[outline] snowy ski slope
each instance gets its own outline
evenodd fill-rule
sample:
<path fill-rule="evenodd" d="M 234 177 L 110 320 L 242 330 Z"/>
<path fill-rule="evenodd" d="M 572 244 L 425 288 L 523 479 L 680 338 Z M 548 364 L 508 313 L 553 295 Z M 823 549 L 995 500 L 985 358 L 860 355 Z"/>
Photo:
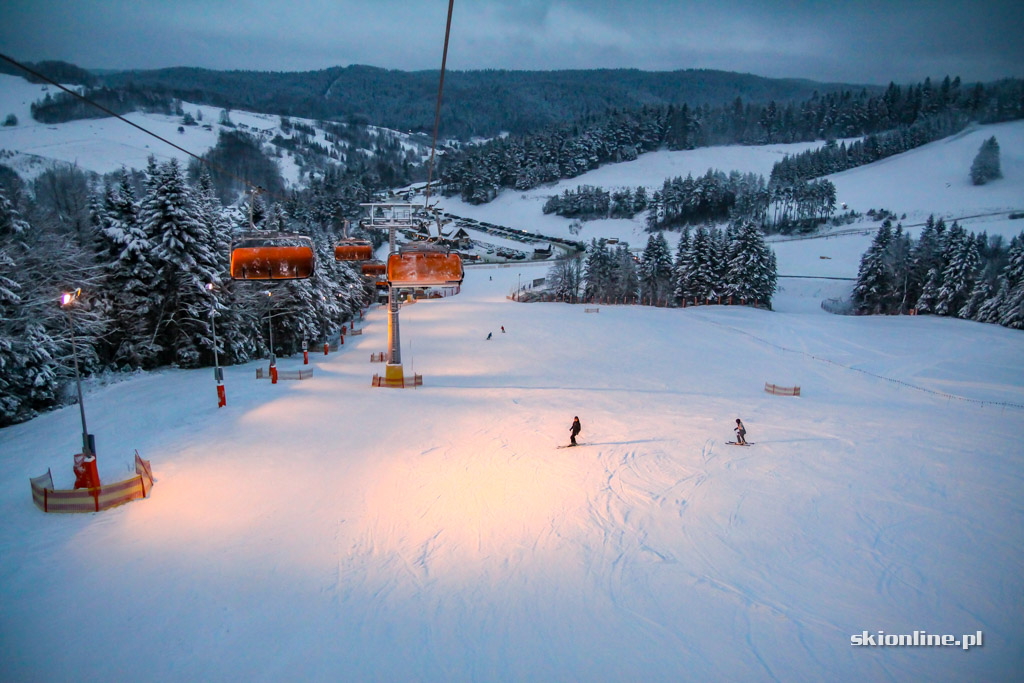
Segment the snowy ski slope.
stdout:
<path fill-rule="evenodd" d="M 784 280 L 774 313 L 737 307 L 666 309 L 518 304 L 505 297 L 518 281 L 541 276 L 544 267 L 470 268 L 460 296 L 406 306 L 401 312 L 405 371 L 424 374 L 424 387 L 403 391 L 370 388 L 370 354 L 386 348 L 385 311 L 371 308 L 362 337 L 350 337 L 337 355 L 312 355 L 314 379 L 273 385 L 255 378 L 256 363 L 225 369 L 228 406 L 218 410 L 211 370 L 154 372 L 87 392 L 86 409 L 104 481 L 127 477 L 135 449 L 152 462 L 157 482 L 149 499 L 96 515 L 45 515 L 32 506 L 28 478 L 52 469 L 58 487 L 71 486 L 71 458 L 81 434 L 76 405 L 0 431 L 0 680 L 811 680 L 1008 680 L 1019 672 L 1024 634 L 1024 465 L 1020 440 L 1024 400 L 1024 334 L 995 326 L 933 317 L 838 318 L 817 305 L 849 284 L 823 280 Z M 871 176 L 897 172 L 912 188 L 915 170 L 938 162 L 926 149 L 836 177 L 840 190 L 858 210 L 882 205 L 897 212 L 929 208 L 868 197 L 895 181 Z M 860 237 L 777 244 L 781 272 L 806 265 L 855 274 Z M 984 646 L 973 648 L 852 648 L 851 635 L 885 633 L 984 634 Z M 961 187 L 953 210 L 1003 206 L 1024 195 L 1021 174 L 1010 170 L 1020 123 L 999 130 L 1009 199 L 983 199 Z M 574 414 L 582 420 L 584 448 L 559 450 Z M 519 198 L 502 224 L 539 214 L 539 204 Z M 752 448 L 728 447 L 734 418 L 743 417 Z M 769 396 L 764 382 L 803 388 L 800 398 Z M 990 132 L 982 129 L 947 144 L 975 150 Z M 950 175 L 965 173 L 969 163 L 947 161 Z M 299 356 L 281 361 L 283 370 L 302 366 Z"/>
<path fill-rule="evenodd" d="M 1024 335 L 994 326 L 929 318 L 855 318 L 719 307 L 678 310 L 602 306 L 597 314 L 559 304 L 515 304 L 503 296 L 518 274 L 514 268 L 472 269 L 460 297 L 406 306 L 402 311 L 405 367 L 425 375 L 423 388 L 403 392 L 370 388 L 370 353 L 386 347 L 385 311 L 372 309 L 362 337 L 350 337 L 340 354 L 314 358 L 314 380 L 273 385 L 254 378 L 255 364 L 227 369 L 228 407 L 217 411 L 211 372 L 168 370 L 92 391 L 85 402 L 104 480 L 126 477 L 134 448 L 153 461 L 157 482 L 150 498 L 100 515 L 46 516 L 31 505 L 28 478 L 52 468 L 58 486 L 67 486 L 79 427 L 75 406 L 0 431 L 0 501 L 7 521 L 0 532 L 4 649 L 0 672 L 5 680 L 137 677 L 146 680 L 219 679 L 758 680 L 1003 679 L 1020 661 L 1022 595 L 1021 410 L 941 398 L 825 362 L 829 361 L 967 398 L 1024 404 Z M 853 649 L 850 635 L 877 631 L 985 634 L 983 649 Z M 743 417 L 755 446 L 746 450 L 725 445 L 734 417 Z M 582 417 L 584 448 L 560 450 L 573 415 Z M 801 398 L 773 397 L 761 391 L 764 381 L 803 387 Z"/>

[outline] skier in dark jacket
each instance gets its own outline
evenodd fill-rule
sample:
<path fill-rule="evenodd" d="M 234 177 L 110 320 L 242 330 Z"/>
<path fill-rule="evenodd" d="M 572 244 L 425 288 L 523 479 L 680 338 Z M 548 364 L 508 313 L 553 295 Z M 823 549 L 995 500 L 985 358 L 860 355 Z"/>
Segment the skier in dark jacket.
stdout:
<path fill-rule="evenodd" d="M 736 420 L 736 426 L 734 430 L 737 436 L 737 443 L 739 444 L 746 445 L 745 436 L 746 432 L 745 428 L 743 424 L 738 417 Z"/>
<path fill-rule="evenodd" d="M 578 416 L 576 416 L 570 428 L 571 440 L 571 446 L 577 446 L 576 437 L 581 431 L 581 425 Z"/>

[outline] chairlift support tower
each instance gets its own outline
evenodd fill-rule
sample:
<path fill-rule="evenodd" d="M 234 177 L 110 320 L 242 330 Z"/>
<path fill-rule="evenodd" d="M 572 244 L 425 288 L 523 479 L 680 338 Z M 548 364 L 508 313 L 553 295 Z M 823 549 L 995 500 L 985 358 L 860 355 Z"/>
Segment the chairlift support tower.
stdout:
<path fill-rule="evenodd" d="M 415 229 L 431 222 L 438 222 L 436 208 L 406 203 L 368 203 L 360 205 L 367 208 L 368 216 L 360 221 L 364 229 L 388 230 L 389 248 L 387 271 L 389 316 L 388 321 L 388 360 L 385 371 L 385 380 L 388 386 L 404 386 L 404 378 L 400 348 L 399 291 L 405 288 L 409 289 L 460 284 L 463 278 L 463 270 L 460 257 L 443 249 L 420 246 L 398 250 L 396 243 L 396 230 L 401 229 Z"/>

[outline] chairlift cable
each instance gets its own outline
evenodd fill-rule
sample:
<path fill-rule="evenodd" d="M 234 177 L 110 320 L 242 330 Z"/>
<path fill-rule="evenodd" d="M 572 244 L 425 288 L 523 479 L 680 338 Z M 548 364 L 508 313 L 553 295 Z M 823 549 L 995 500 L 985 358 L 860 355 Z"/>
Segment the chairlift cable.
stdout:
<path fill-rule="evenodd" d="M 114 117 L 148 135 L 155 138 L 180 151 L 204 165 L 222 174 L 240 182 L 251 189 L 273 196 L 274 195 L 212 162 L 209 161 L 149 130 L 131 121 L 98 103 L 62 85 L 33 69 L 19 62 L 4 54 L 0 53 L 0 58 L 7 62 L 41 80 L 104 112 L 110 116 Z M 274 196 L 278 199 L 284 198 Z"/>
<path fill-rule="evenodd" d="M 436 145 L 438 137 L 442 98 L 450 31 L 454 0 L 449 0 L 447 19 L 440 76 L 439 86 L 435 111 L 435 117 L 430 159 L 428 167 L 428 177 L 425 192 L 425 196 L 424 207 L 429 206 L 430 191 L 435 155 Z"/>

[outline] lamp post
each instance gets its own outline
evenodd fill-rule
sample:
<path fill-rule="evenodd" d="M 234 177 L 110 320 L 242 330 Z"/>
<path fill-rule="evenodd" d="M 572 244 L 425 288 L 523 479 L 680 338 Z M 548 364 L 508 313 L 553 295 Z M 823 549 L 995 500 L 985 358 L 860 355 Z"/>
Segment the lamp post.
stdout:
<path fill-rule="evenodd" d="M 73 322 L 70 312 L 70 305 L 77 300 L 81 293 L 80 287 L 73 293 L 63 293 L 61 299 L 61 305 L 68 319 L 76 379 L 77 392 L 80 409 L 82 427 L 83 447 L 83 454 L 87 456 L 93 455 L 87 429 L 83 395 L 81 385 L 80 374 Z"/>
<path fill-rule="evenodd" d="M 268 313 L 269 344 L 270 344 L 269 352 L 270 358 L 270 363 L 271 367 L 276 367 L 276 360 L 274 352 L 272 322 L 273 314 Z M 272 297 L 272 292 L 268 290 L 266 293 L 268 298 Z"/>
<path fill-rule="evenodd" d="M 216 309 L 216 299 L 213 293 L 216 288 L 215 284 L 211 282 L 206 284 L 206 289 L 211 293 L 211 304 L 210 315 L 213 340 L 213 349 L 215 364 L 215 378 L 217 390 L 218 402 L 218 408 L 226 406 L 226 391 L 223 382 L 223 372 L 219 365 L 219 358 L 215 323 Z"/>
<path fill-rule="evenodd" d="M 75 459 L 76 488 L 94 488 L 100 485 L 97 468 L 95 462 L 94 443 L 93 439 L 88 432 L 84 407 L 84 400 L 82 391 L 73 320 L 70 311 L 70 306 L 81 296 L 81 288 L 77 288 L 75 292 L 62 294 L 60 301 L 68 320 L 76 378 L 76 384 L 82 427 L 82 448 L 81 459 L 77 455 Z"/>

